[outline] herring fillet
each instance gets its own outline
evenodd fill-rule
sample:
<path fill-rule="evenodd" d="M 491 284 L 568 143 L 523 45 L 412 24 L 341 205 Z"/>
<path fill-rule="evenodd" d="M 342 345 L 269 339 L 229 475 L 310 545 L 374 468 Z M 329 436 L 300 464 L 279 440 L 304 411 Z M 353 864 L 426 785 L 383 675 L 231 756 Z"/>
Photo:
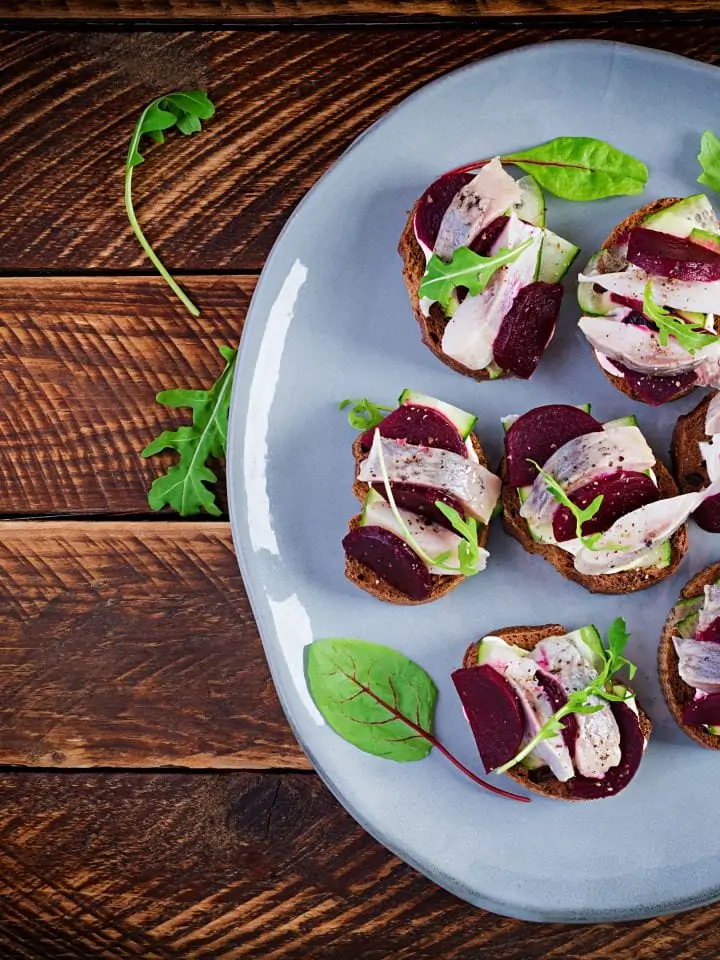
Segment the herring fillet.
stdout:
<path fill-rule="evenodd" d="M 437 448 L 417 446 L 398 440 L 382 438 L 379 429 L 375 432 L 369 456 L 362 462 L 358 475 L 359 480 L 369 483 L 383 482 L 380 460 L 382 454 L 390 483 L 408 483 L 439 488 L 457 499 L 468 514 L 483 523 L 488 524 L 501 492 L 501 479 L 483 466 L 461 455 Z"/>
<path fill-rule="evenodd" d="M 616 426 L 577 437 L 565 444 L 553 453 L 543 466 L 543 470 L 554 478 L 568 494 L 601 474 L 622 470 L 646 470 L 653 466 L 656 458 L 638 427 L 632 426 Z M 538 474 L 533 483 L 530 495 L 521 507 L 520 515 L 535 527 L 550 529 L 552 525 L 552 518 L 559 505 L 550 492 L 543 477 Z"/>
<path fill-rule="evenodd" d="M 462 246 L 468 246 L 481 229 L 521 201 L 522 194 L 516 180 L 504 170 L 500 159 L 496 157 L 479 171 L 477 175 L 456 193 L 442 218 L 434 247 L 434 253 L 445 261 L 451 260 L 455 250 Z"/>

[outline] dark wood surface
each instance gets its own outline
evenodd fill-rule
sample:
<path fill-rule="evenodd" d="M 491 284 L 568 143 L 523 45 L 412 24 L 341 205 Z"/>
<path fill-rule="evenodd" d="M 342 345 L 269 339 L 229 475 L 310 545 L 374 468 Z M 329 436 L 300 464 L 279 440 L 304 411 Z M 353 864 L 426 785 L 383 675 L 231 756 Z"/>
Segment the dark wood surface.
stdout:
<path fill-rule="evenodd" d="M 0 512 L 0 817 L 0 957 L 295 958 L 432 958 L 694 960 L 715 956 L 720 907 L 632 924 L 579 927 L 525 924 L 475 910 L 426 881 L 368 837 L 325 791 L 292 736 L 277 702 L 223 520 L 183 521 L 147 510 L 146 485 L 168 460 L 142 461 L 138 452 L 164 426 L 181 420 L 153 402 L 156 391 L 176 385 L 205 386 L 220 369 L 219 344 L 237 342 L 257 274 L 283 223 L 303 193 L 370 122 L 432 77 L 489 53 L 548 38 L 594 36 L 647 44 L 714 62 L 720 49 L 720 26 L 693 18 L 679 22 L 519 24 L 417 26 L 412 17 L 595 13 L 594 5 L 569 3 L 368 3 L 225 3 L 222 16 L 246 18 L 248 29 L 99 32 L 68 27 L 11 29 L 0 34 Z M 178 141 L 151 156 L 137 178 L 138 212 L 153 242 L 203 309 L 202 322 L 186 316 L 147 267 L 127 226 L 121 200 L 125 145 L 140 105 L 172 87 L 207 85 L 219 107 L 203 138 Z M 29 16 L 211 16 L 208 3 L 65 0 L 0 2 L 0 12 Z M 349 17 L 344 25 L 271 29 L 257 20 L 330 16 Z M 653 3 L 654 10 L 714 12 L 713 3 Z M 407 17 L 399 26 L 366 27 L 361 19 Z"/>

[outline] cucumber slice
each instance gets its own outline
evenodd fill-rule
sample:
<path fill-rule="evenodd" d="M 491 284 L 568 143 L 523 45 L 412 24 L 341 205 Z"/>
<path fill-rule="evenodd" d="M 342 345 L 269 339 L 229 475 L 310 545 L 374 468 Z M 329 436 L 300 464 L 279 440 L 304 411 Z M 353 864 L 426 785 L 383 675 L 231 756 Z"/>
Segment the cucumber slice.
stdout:
<path fill-rule="evenodd" d="M 720 727 L 709 725 L 706 728 L 708 732 L 709 733 L 713 735 L 720 735 Z"/>
<path fill-rule="evenodd" d="M 535 226 L 545 227 L 545 199 L 541 188 L 535 179 L 528 175 L 521 178 L 517 182 L 521 192 L 521 199 L 519 203 L 513 206 L 513 212 L 522 220 Z"/>
<path fill-rule="evenodd" d="M 720 235 L 696 228 L 692 230 L 689 236 L 690 241 L 714 252 L 720 253 Z"/>
<path fill-rule="evenodd" d="M 595 625 L 587 625 L 567 634 L 565 638 L 573 645 L 588 663 L 600 674 L 605 664 L 605 656 L 601 637 Z"/>
<path fill-rule="evenodd" d="M 538 279 L 545 282 L 554 283 L 559 282 L 566 274 L 581 249 L 550 231 L 545 230 L 540 256 Z"/>
<path fill-rule="evenodd" d="M 463 439 L 468 437 L 477 421 L 477 417 L 452 405 L 436 399 L 417 391 L 405 389 L 401 394 L 398 400 L 398 405 L 415 405 L 428 407 L 436 410 L 450 420 L 457 429 Z"/>
<path fill-rule="evenodd" d="M 503 663 L 514 660 L 518 660 L 527 655 L 527 651 L 508 643 L 500 637 L 490 635 L 483 638 L 478 645 L 477 656 L 477 660 L 478 664 L 483 664 L 492 661 Z"/>
<path fill-rule="evenodd" d="M 656 548 L 657 560 L 653 565 L 662 568 L 669 566 L 671 561 L 672 553 L 672 548 L 671 541 L 668 539 L 659 544 Z"/>
<path fill-rule="evenodd" d="M 720 228 L 717 216 L 707 196 L 703 194 L 698 194 L 686 198 L 662 210 L 652 214 L 645 218 L 642 225 L 646 228 L 674 235 L 683 238 L 688 238 L 694 229 L 698 229 L 709 232 L 717 232 Z"/>
<path fill-rule="evenodd" d="M 517 488 L 518 495 L 521 505 L 528 498 L 532 490 L 532 485 Z M 536 542 L 541 542 L 541 537 L 533 528 L 530 523 L 526 520 L 528 531 L 532 539 Z"/>
<path fill-rule="evenodd" d="M 485 368 L 489 376 L 490 380 L 495 380 L 503 376 L 504 372 L 498 365 L 493 362 L 486 368 Z"/>
<path fill-rule="evenodd" d="M 591 409 L 592 407 L 591 403 L 584 403 L 580 404 L 576 404 L 577 408 L 589 414 L 591 413 Z"/>
<path fill-rule="evenodd" d="M 543 761 L 538 758 L 532 753 L 519 762 L 520 764 L 529 770 L 534 770 L 545 765 Z"/>
<path fill-rule="evenodd" d="M 676 616 L 677 615 L 679 619 L 681 615 L 684 616 L 698 611 L 702 608 L 704 601 L 704 596 L 695 596 L 695 597 L 680 599 L 675 605 Z"/>
<path fill-rule="evenodd" d="M 633 415 L 626 416 L 614 419 L 603 424 L 605 428 L 611 427 L 630 426 L 638 426 L 637 417 Z"/>
<path fill-rule="evenodd" d="M 501 418 L 501 422 L 504 434 L 508 431 L 514 422 L 518 419 L 520 415 L 509 415 Z"/>
<path fill-rule="evenodd" d="M 683 639 L 690 639 L 694 637 L 697 630 L 697 626 L 699 621 L 700 612 L 694 612 L 687 615 L 677 622 L 675 626 L 674 632 Z"/>
<path fill-rule="evenodd" d="M 594 289 L 595 283 L 578 283 L 577 297 L 580 308 L 584 314 L 591 316 L 603 316 L 608 314 L 617 307 L 608 292 L 599 293 Z M 585 274 L 592 273 L 596 271 L 599 260 L 601 254 L 597 253 L 590 258 L 583 272 Z"/>

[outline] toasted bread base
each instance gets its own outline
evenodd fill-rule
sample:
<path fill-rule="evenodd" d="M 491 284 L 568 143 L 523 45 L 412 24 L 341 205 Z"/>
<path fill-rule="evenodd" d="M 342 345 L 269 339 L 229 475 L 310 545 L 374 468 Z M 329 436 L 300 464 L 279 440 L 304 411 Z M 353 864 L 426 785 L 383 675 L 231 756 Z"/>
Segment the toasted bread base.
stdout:
<path fill-rule="evenodd" d="M 503 481 L 502 501 L 503 505 L 503 523 L 505 530 L 519 542 L 528 553 L 539 554 L 556 568 L 562 576 L 579 584 L 592 593 L 607 594 L 627 594 L 650 588 L 673 574 L 679 565 L 687 549 L 688 543 L 686 526 L 681 527 L 671 538 L 671 560 L 667 567 L 631 570 L 595 576 L 582 574 L 575 569 L 573 555 L 554 545 L 535 541 L 531 536 L 525 519 L 520 516 L 521 503 L 516 489 L 507 483 L 507 468 L 506 457 L 501 462 L 500 474 Z M 658 482 L 658 487 L 663 498 L 671 497 L 679 494 L 674 480 L 663 464 L 656 460 L 654 469 Z"/>
<path fill-rule="evenodd" d="M 710 484 L 706 466 L 701 454 L 699 443 L 710 439 L 705 430 L 705 420 L 708 407 L 715 393 L 715 391 L 705 397 L 692 411 L 678 418 L 673 431 L 671 447 L 671 453 L 675 478 L 682 493 L 697 492 Z"/>
<path fill-rule="evenodd" d="M 611 249 L 620 245 L 626 237 L 630 230 L 640 225 L 647 216 L 660 211 L 682 199 L 683 198 L 664 198 L 654 201 L 640 208 L 615 227 L 601 247 L 601 251 Z M 612 374 L 599 364 L 594 350 L 593 357 L 602 373 L 617 389 L 637 402 L 645 403 L 636 393 L 625 377 L 620 377 Z M 691 393 L 696 388 L 697 384 L 692 384 L 673 398 L 672 402 Z M 607 272 L 602 254 L 598 266 L 601 272 Z"/>
<path fill-rule="evenodd" d="M 491 379 L 486 370 L 473 370 L 458 362 L 442 351 L 442 337 L 448 321 L 441 306 L 437 303 L 432 303 L 427 318 L 423 313 L 420 307 L 419 289 L 426 267 L 425 255 L 416 238 L 414 228 L 414 220 L 417 203 L 411 212 L 398 244 L 398 251 L 403 261 L 403 275 L 414 315 L 421 329 L 423 342 L 442 362 L 457 372 L 481 382 Z M 494 379 L 501 379 L 503 375 Z"/>
<path fill-rule="evenodd" d="M 417 605 L 432 602 L 446 595 L 467 578 L 463 576 L 432 575 L 431 595 L 427 599 L 418 601 L 411 599 L 391 585 L 379 578 L 369 566 L 345 555 L 345 575 L 348 580 L 378 599 L 399 605 Z M 369 454 L 362 449 L 360 442 L 362 433 L 356 439 L 352 448 L 355 461 L 355 478 L 352 491 L 362 504 L 369 490 L 369 485 L 357 478 L 361 464 Z M 471 433 L 470 438 L 481 465 L 487 467 L 487 458 L 475 434 Z M 485 547 L 489 533 L 488 524 L 478 528 L 478 542 L 480 547 Z M 349 521 L 349 530 L 355 529 L 360 526 L 361 514 L 357 514 Z"/>
<path fill-rule="evenodd" d="M 672 639 L 677 618 L 671 610 L 662 633 L 658 653 L 658 667 L 661 686 L 667 703 L 673 717 L 682 730 L 691 738 L 705 747 L 716 750 L 720 750 L 720 737 L 709 733 L 700 725 L 689 725 L 684 723 L 682 717 L 684 709 L 694 698 L 694 689 L 683 681 L 678 672 L 679 662 Z M 702 594 L 705 586 L 713 583 L 720 578 L 720 563 L 716 563 L 704 569 L 688 581 L 681 591 L 681 598 L 688 599 Z"/>
<path fill-rule="evenodd" d="M 541 767 L 532 771 L 521 764 L 517 764 L 509 770 L 505 774 L 520 785 L 531 791 L 546 797 L 573 802 L 585 802 L 585 798 L 574 797 L 571 793 L 572 780 L 561 782 L 551 773 L 548 767 Z M 509 643 L 530 651 L 541 641 L 552 636 L 560 636 L 567 633 L 567 629 L 558 623 L 539 626 L 513 626 L 491 631 L 486 635 L 498 636 Z M 463 658 L 462 667 L 469 668 L 477 666 L 478 640 L 468 647 Z M 652 731 L 652 722 L 637 703 L 641 732 L 647 743 Z"/>

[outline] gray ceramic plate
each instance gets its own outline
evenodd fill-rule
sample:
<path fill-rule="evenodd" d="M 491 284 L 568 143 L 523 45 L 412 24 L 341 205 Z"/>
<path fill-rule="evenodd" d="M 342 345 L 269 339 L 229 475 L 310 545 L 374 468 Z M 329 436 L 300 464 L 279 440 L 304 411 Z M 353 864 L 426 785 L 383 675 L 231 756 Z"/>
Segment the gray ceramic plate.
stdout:
<path fill-rule="evenodd" d="M 634 413 L 659 455 L 666 456 L 674 419 L 698 402 L 698 395 L 656 410 L 628 401 L 600 375 L 577 331 L 571 276 L 557 336 L 532 380 L 477 384 L 447 369 L 421 344 L 404 286 L 395 246 L 412 202 L 438 174 L 465 161 L 509 152 L 562 135 L 589 135 L 607 140 L 646 161 L 652 172 L 645 195 L 586 204 L 549 201 L 548 224 L 583 247 L 582 263 L 614 225 L 640 204 L 659 197 L 697 192 L 699 134 L 718 117 L 720 71 L 685 59 L 629 46 L 598 42 L 558 42 L 499 55 L 450 74 L 413 95 L 363 135 L 305 198 L 282 233 L 265 267 L 245 327 L 233 395 L 229 473 L 232 524 L 241 567 L 278 691 L 294 731 L 329 788 L 368 831 L 413 866 L 458 896 L 498 913 L 542 921 L 615 921 L 688 908 L 720 898 L 720 835 L 712 821 L 720 786 L 720 755 L 697 746 L 674 727 L 659 690 L 655 664 L 661 624 L 686 578 L 720 556 L 720 541 L 692 527 L 691 548 L 676 576 L 644 594 L 599 598 L 564 580 L 544 560 L 529 555 L 496 524 L 490 536 L 490 568 L 435 604 L 405 609 L 378 602 L 344 581 L 341 539 L 357 504 L 351 493 L 353 433 L 336 404 L 343 398 L 366 396 L 391 406 L 403 388 L 413 387 L 479 414 L 478 432 L 493 462 L 502 451 L 499 418 L 546 402 L 590 402 L 600 420 Z M 437 734 L 479 773 L 480 763 L 449 678 L 469 642 L 499 626 L 559 621 L 572 628 L 592 621 L 603 630 L 620 614 L 632 629 L 631 652 L 640 665 L 636 686 L 656 728 L 640 773 L 624 793 L 599 802 L 570 804 L 537 798 L 527 806 L 496 798 L 459 775 L 436 751 L 420 763 L 398 764 L 360 753 L 322 723 L 308 695 L 303 672 L 303 647 L 317 637 L 357 636 L 399 648 L 429 671 L 439 687 Z"/>

